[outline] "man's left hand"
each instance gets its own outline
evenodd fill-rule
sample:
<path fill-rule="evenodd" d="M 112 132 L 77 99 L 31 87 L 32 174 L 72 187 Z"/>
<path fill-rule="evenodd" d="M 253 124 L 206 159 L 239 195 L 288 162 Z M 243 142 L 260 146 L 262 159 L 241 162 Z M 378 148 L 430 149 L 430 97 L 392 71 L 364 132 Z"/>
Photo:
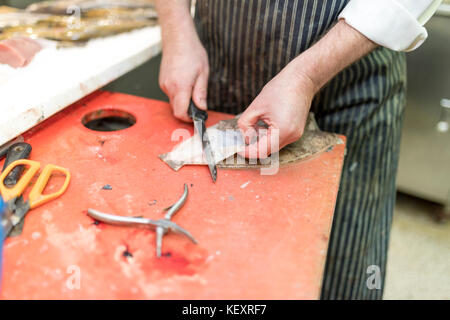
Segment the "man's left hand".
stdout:
<path fill-rule="evenodd" d="M 248 145 L 242 155 L 248 158 L 265 158 L 290 143 L 294 142 L 302 136 L 313 97 L 317 91 L 342 70 L 349 65 L 376 48 L 377 44 L 371 41 L 358 31 L 350 26 L 344 21 L 340 19 L 318 42 L 295 58 L 276 76 L 270 81 L 242 115 L 238 123 L 246 139 L 247 144 L 251 141 L 257 129 L 257 122 L 262 119 L 269 127 L 266 137 L 258 133 L 258 142 Z"/>
<path fill-rule="evenodd" d="M 245 150 L 241 155 L 247 158 L 266 158 L 272 153 L 276 152 L 283 147 L 297 140 L 302 136 L 315 90 L 314 84 L 311 79 L 304 75 L 299 73 L 292 65 L 288 64 L 279 74 L 266 84 L 260 93 L 241 116 L 238 123 L 248 145 Z M 258 130 L 256 126 L 259 120 L 264 121 L 268 126 L 267 134 L 264 135 L 258 134 L 258 141 L 251 144 L 249 144 L 257 134 Z"/>

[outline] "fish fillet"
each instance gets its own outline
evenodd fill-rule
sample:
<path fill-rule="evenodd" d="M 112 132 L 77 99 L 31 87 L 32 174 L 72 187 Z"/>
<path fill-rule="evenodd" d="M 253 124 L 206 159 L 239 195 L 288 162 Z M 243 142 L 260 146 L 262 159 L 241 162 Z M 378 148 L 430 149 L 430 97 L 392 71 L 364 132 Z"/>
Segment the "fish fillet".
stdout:
<path fill-rule="evenodd" d="M 270 167 L 274 163 L 260 160 L 257 161 L 246 159 L 237 154 L 245 148 L 245 144 L 237 125 L 237 118 L 221 121 L 214 126 L 207 128 L 207 132 L 211 142 L 211 147 L 215 157 L 215 161 L 218 166 L 224 168 L 244 169 Z M 280 150 L 273 159 L 281 166 L 311 158 L 313 156 L 332 149 L 334 145 L 344 143 L 339 136 L 335 134 L 321 131 L 316 122 L 312 113 L 310 113 L 306 124 L 304 133 L 300 139 L 286 146 Z M 202 164 L 206 166 L 207 162 L 203 154 L 201 141 L 198 135 L 194 136 L 186 140 L 175 146 L 171 152 L 159 156 L 164 162 L 170 166 L 173 170 L 178 171 L 182 166 L 192 164 Z M 258 124 L 259 127 L 264 127 L 264 124 Z"/>
<path fill-rule="evenodd" d="M 235 126 L 236 120 L 232 119 L 233 120 L 224 120 L 211 127 L 207 128 L 207 133 L 214 155 L 215 163 L 218 163 L 245 149 L 245 143 L 239 129 Z M 162 160 L 170 166 L 173 170 L 177 171 L 183 166 L 189 164 L 207 164 L 207 161 L 204 155 L 200 136 L 197 134 L 175 146 L 171 152 L 159 156 Z"/>

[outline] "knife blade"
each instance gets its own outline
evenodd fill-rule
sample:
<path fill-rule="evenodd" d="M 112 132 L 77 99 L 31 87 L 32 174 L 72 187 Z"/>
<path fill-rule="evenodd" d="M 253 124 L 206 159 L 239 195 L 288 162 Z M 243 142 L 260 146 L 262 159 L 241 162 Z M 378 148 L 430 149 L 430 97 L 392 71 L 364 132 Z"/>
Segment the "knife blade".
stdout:
<path fill-rule="evenodd" d="M 196 131 L 199 135 L 201 139 L 202 143 L 203 152 L 205 155 L 208 165 L 213 182 L 216 182 L 217 176 L 217 169 L 213 152 L 211 148 L 210 140 L 209 140 L 206 129 L 205 122 L 207 120 L 208 116 L 207 112 L 198 108 L 195 104 L 192 99 L 191 99 L 188 111 L 189 116 L 191 117 L 194 123 L 194 127 Z"/>

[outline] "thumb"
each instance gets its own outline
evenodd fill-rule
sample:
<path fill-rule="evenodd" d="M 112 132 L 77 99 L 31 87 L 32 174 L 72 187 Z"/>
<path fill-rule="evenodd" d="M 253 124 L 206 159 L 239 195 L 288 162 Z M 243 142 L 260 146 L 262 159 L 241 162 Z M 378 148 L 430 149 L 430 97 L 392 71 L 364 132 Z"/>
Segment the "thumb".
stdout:
<path fill-rule="evenodd" d="M 206 70 L 206 72 L 201 72 L 198 76 L 194 85 L 192 96 L 193 99 L 195 103 L 200 109 L 205 110 L 207 109 L 207 91 L 209 74 Z"/>

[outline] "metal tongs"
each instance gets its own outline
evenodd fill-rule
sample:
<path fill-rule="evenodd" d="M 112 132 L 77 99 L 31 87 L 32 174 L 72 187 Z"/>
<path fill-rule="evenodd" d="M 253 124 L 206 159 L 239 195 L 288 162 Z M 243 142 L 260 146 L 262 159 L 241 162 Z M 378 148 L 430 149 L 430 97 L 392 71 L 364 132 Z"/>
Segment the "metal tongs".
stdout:
<path fill-rule="evenodd" d="M 141 226 L 147 226 L 156 229 L 156 254 L 158 258 L 161 257 L 162 242 L 163 236 L 170 231 L 181 234 L 187 237 L 195 244 L 197 244 L 197 242 L 189 232 L 170 220 L 176 212 L 184 205 L 188 195 L 188 188 L 186 184 L 184 184 L 184 192 L 180 199 L 173 205 L 165 209 L 167 212 L 163 219 L 155 220 L 139 217 L 127 217 L 103 213 L 92 209 L 88 209 L 88 215 L 94 219 L 109 224 L 123 226 L 130 226 L 134 227 Z"/>

